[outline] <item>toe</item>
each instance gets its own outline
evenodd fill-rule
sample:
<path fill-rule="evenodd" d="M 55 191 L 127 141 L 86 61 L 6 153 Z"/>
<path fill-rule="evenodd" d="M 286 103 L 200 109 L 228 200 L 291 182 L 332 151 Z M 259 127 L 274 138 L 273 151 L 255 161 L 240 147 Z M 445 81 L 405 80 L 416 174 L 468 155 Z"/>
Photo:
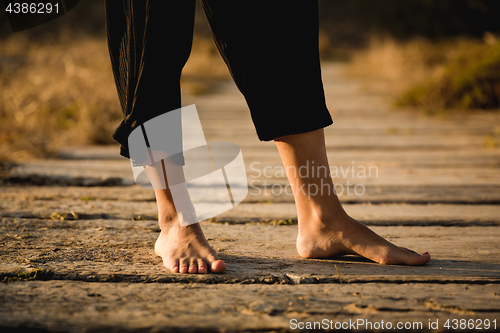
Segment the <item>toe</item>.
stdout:
<path fill-rule="evenodd" d="M 398 264 L 407 265 L 424 265 L 430 260 L 430 256 L 427 252 L 421 255 L 413 251 L 403 247 L 398 247 L 394 247 L 392 253 L 390 250 L 384 257 L 383 255 L 383 259 L 378 262 L 382 264 L 395 265 L 400 265 Z"/>
<path fill-rule="evenodd" d="M 187 259 L 185 258 L 179 260 L 179 272 L 183 274 L 188 273 L 188 269 L 189 265 Z"/>
<path fill-rule="evenodd" d="M 427 263 L 429 260 L 430 262 L 431 257 L 429 253 L 427 252 L 421 255 L 419 255 L 419 261 L 418 265 L 423 265 Z"/>
<path fill-rule="evenodd" d="M 207 266 L 204 260 L 202 259 L 198 259 L 198 273 L 207 273 Z"/>
<path fill-rule="evenodd" d="M 226 264 L 221 260 L 216 260 L 211 263 L 211 271 L 214 273 L 223 273 L 226 269 Z"/>
<path fill-rule="evenodd" d="M 196 259 L 192 259 L 190 262 L 189 266 L 188 273 L 192 274 L 196 274 L 198 271 L 197 261 Z"/>
<path fill-rule="evenodd" d="M 168 265 L 164 265 L 174 273 L 178 273 L 179 271 L 179 260 L 175 259 Z"/>
<path fill-rule="evenodd" d="M 418 254 L 412 251 L 414 253 L 412 253 L 403 260 L 403 263 L 407 265 L 423 265 L 427 263 L 430 259 L 431 258 L 429 253 L 427 253 L 427 252 L 421 255 Z"/>
<path fill-rule="evenodd" d="M 207 258 L 208 267 L 212 273 L 221 273 L 225 271 L 226 269 L 226 265 L 223 261 L 218 259 L 216 255 L 210 254 Z"/>

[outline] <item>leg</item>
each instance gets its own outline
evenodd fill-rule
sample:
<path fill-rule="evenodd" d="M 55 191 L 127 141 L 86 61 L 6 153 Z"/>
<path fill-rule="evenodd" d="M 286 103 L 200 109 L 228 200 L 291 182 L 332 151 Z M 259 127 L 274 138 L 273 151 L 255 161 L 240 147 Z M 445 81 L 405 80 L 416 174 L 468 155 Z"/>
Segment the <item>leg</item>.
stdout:
<path fill-rule="evenodd" d="M 128 146 L 128 137 L 133 130 L 145 122 L 165 112 L 177 109 L 181 106 L 180 93 L 180 78 L 182 69 L 190 54 L 194 21 L 194 0 L 172 1 L 162 1 L 106 0 L 106 25 L 111 62 L 120 101 L 124 115 L 124 119 L 117 129 L 113 137 L 121 144 L 121 154 L 126 157 L 130 157 Z M 166 186 L 154 186 L 161 232 L 155 246 L 156 253 L 162 257 L 165 266 L 174 272 L 189 273 L 205 273 L 209 270 L 218 273 L 225 271 L 225 264 L 217 259 L 217 255 L 207 242 L 198 223 L 182 228 L 179 223 L 179 212 L 175 208 L 166 178 L 164 167 L 171 168 L 175 172 L 182 172 L 182 167 L 166 159 L 162 164 L 148 167 L 146 171 L 152 183 L 165 179 Z"/>
<path fill-rule="evenodd" d="M 260 1 L 226 1 L 201 0 L 217 45 L 238 87 L 247 100 L 258 135 L 261 140 L 270 140 L 274 139 L 286 168 L 306 166 L 307 161 L 321 167 L 328 167 L 322 128 L 333 123 L 326 106 L 321 76 L 318 41 L 318 4 L 315 0 L 280 2 L 268 1 L 264 4 Z M 393 245 L 347 215 L 334 194 L 314 196 L 310 199 L 299 191 L 302 186 L 328 184 L 333 190 L 333 183 L 329 176 L 302 179 L 289 173 L 288 177 L 293 188 L 299 217 L 299 236 L 297 243 L 299 253 L 305 257 L 317 258 L 346 253 L 355 253 L 385 264 L 402 263 L 416 265 L 426 263 L 430 258 L 429 254 L 421 255 Z"/>
<path fill-rule="evenodd" d="M 161 163 L 146 167 L 146 171 L 151 182 L 153 184 L 158 210 L 159 223 L 161 231 L 155 245 L 155 251 L 157 255 L 162 257 L 165 267 L 176 273 L 207 273 L 207 271 L 211 271 L 215 273 L 221 273 L 225 271 L 226 267 L 225 263 L 218 259 L 216 252 L 212 249 L 206 240 L 199 223 L 192 224 L 181 228 L 177 211 L 170 191 L 168 186 L 167 173 L 171 175 L 177 174 L 176 176 L 182 174 L 182 166 L 170 161 L 169 159 L 163 159 Z M 155 185 L 156 184 L 162 184 L 164 179 L 167 186 Z"/>
<path fill-rule="evenodd" d="M 297 248 L 300 255 L 307 258 L 321 258 L 345 254 L 356 254 L 382 264 L 394 264 L 421 265 L 426 263 L 431 259 L 428 253 L 421 255 L 409 250 L 396 246 L 376 234 L 367 227 L 351 218 L 346 214 L 333 190 L 333 181 L 326 170 L 330 170 L 326 152 L 323 129 L 316 131 L 276 138 L 275 142 L 287 172 L 288 178 L 292 187 L 297 207 L 299 226 L 299 232 L 297 242 Z M 302 178 L 297 171 L 302 166 L 306 167 L 311 165 L 322 172 L 315 172 L 314 177 L 308 177 Z M 317 195 L 308 195 L 309 188 L 320 189 Z"/>

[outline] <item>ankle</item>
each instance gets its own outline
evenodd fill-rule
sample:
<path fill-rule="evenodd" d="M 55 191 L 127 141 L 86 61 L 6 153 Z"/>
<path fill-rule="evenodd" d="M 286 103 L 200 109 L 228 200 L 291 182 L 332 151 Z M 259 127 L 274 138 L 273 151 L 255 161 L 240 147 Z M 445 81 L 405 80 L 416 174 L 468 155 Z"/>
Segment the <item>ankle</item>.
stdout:
<path fill-rule="evenodd" d="M 159 224 L 160 230 L 164 232 L 168 232 L 169 231 L 171 227 L 175 225 L 175 223 L 179 223 L 177 214 L 163 213 L 160 212 L 158 215 Z"/>
<path fill-rule="evenodd" d="M 340 204 L 317 205 L 311 204 L 307 209 L 303 209 L 299 211 L 298 217 L 299 225 L 299 232 L 301 229 L 306 230 L 319 230 L 335 228 L 339 228 L 343 223 L 348 216 Z"/>

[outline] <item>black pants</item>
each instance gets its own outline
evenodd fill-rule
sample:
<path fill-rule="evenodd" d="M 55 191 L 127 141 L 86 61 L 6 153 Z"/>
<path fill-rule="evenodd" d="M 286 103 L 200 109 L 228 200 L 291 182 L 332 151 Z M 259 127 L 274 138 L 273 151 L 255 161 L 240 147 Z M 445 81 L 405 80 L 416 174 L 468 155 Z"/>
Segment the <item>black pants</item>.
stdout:
<path fill-rule="evenodd" d="M 259 139 L 267 141 L 281 136 L 303 133 L 319 129 L 332 124 L 332 119 L 326 107 L 320 69 L 318 45 L 318 0 L 201 0 L 217 46 L 237 86 L 246 98 Z M 113 137 L 122 145 L 121 154 L 129 158 L 127 143 L 130 132 L 143 123 L 161 114 L 181 107 L 180 84 L 181 71 L 190 54 L 193 35 L 195 0 L 106 0 L 106 21 L 109 50 L 116 84 L 124 116 Z"/>

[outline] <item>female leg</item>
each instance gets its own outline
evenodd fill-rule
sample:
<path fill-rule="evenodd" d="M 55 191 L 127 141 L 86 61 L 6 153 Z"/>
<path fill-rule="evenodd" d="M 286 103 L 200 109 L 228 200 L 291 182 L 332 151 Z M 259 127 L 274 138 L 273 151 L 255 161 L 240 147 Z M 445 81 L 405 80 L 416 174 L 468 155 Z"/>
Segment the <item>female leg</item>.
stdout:
<path fill-rule="evenodd" d="M 430 254 L 419 255 L 412 251 L 395 246 L 346 214 L 334 192 L 331 177 L 326 173 L 313 177 L 303 178 L 292 170 L 313 165 L 319 170 L 329 170 L 323 132 L 323 128 L 333 123 L 326 107 L 320 69 L 318 41 L 318 10 L 317 1 L 310 0 L 296 1 L 224 1 L 201 0 L 211 26 L 218 47 L 230 70 L 237 85 L 247 100 L 260 140 L 274 140 L 286 169 L 293 190 L 298 213 L 299 229 L 297 248 L 300 255 L 309 258 L 318 258 L 341 254 L 357 254 L 383 264 L 397 264 L 420 265 L 430 261 Z M 321 185 L 332 190 L 312 195 L 301 190 Z"/>
<path fill-rule="evenodd" d="M 180 84 L 181 71 L 190 54 L 193 34 L 195 0 L 170 1 L 154 0 L 137 1 L 133 0 L 106 0 L 106 22 L 109 50 L 116 84 L 124 116 L 113 137 L 121 144 L 121 155 L 129 158 L 128 140 L 129 134 L 143 123 L 164 113 L 181 107 Z M 176 210 L 168 184 L 165 169 L 178 174 L 182 174 L 182 166 L 166 158 L 162 163 L 145 168 L 152 185 L 164 179 L 166 186 L 154 186 L 161 232 L 155 246 L 156 253 L 162 257 L 165 267 L 174 272 L 189 273 L 223 272 L 227 266 L 218 259 L 216 252 L 210 247 L 204 236 L 198 222 L 181 228 L 179 221 L 179 211 Z"/>

